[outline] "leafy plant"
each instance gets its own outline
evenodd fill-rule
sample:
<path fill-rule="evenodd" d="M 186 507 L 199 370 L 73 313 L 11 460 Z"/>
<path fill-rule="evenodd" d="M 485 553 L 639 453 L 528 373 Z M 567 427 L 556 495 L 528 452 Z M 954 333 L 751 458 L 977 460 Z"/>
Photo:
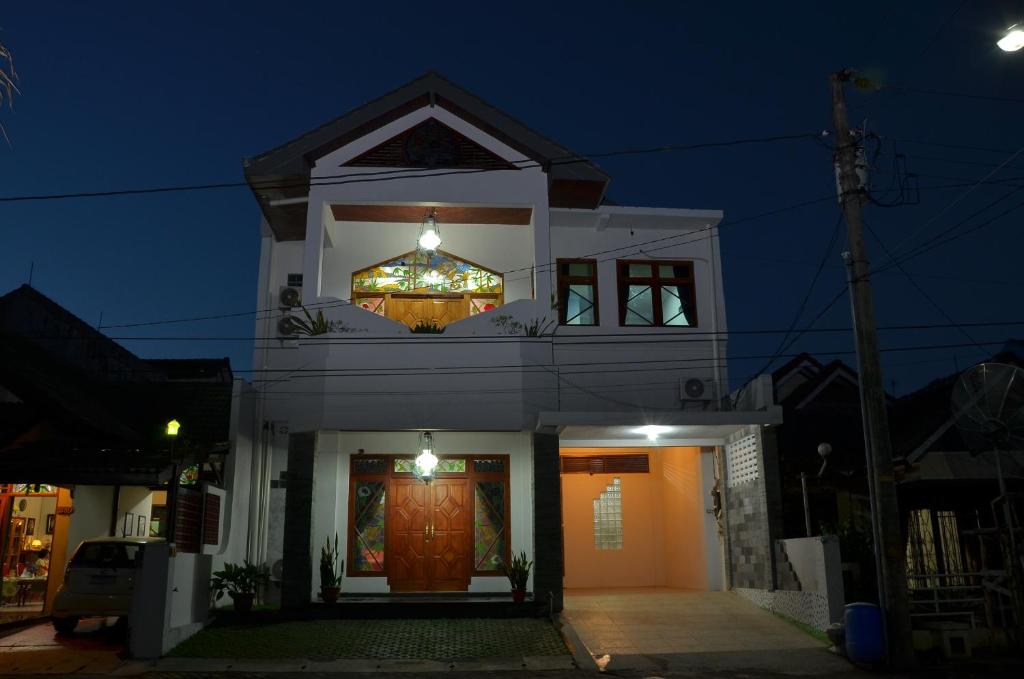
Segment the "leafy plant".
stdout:
<path fill-rule="evenodd" d="M 314 318 L 303 305 L 302 310 L 306 318 L 305 320 L 296 317 L 292 317 L 292 324 L 295 330 L 296 334 L 311 336 L 326 334 L 332 331 L 334 327 L 334 323 L 326 319 L 321 308 Z"/>
<path fill-rule="evenodd" d="M 554 321 L 550 321 L 545 317 L 540 318 L 534 318 L 524 325 L 524 335 L 532 337 L 541 337 L 545 335 L 554 323 Z"/>
<path fill-rule="evenodd" d="M 14 65 L 13 55 L 3 43 L 0 43 L 0 108 L 5 104 L 10 108 L 13 108 L 13 101 L 14 95 L 21 94 L 15 82 L 18 80 L 18 75 Z M 3 136 L 5 140 L 8 140 L 4 126 L 0 122 L 0 136 Z"/>
<path fill-rule="evenodd" d="M 420 320 L 416 325 L 411 328 L 411 332 L 419 334 L 440 334 L 444 332 L 444 328 L 438 324 L 435 320 L 424 321 Z"/>
<path fill-rule="evenodd" d="M 491 322 L 502 331 L 503 334 L 510 335 L 523 335 L 533 337 L 541 337 L 546 335 L 555 321 L 549 321 L 546 317 L 534 318 L 525 323 L 516 320 L 510 315 L 505 314 L 494 317 Z"/>
<path fill-rule="evenodd" d="M 528 561 L 524 550 L 518 555 L 513 554 L 511 561 L 504 562 L 504 571 L 508 579 L 513 590 L 525 590 L 527 585 L 528 579 L 534 561 Z"/>
<path fill-rule="evenodd" d="M 233 595 L 240 594 L 255 594 L 258 587 L 269 581 L 269 571 L 265 565 L 256 565 L 245 559 L 242 564 L 225 563 L 223 570 L 214 572 L 211 579 L 211 587 L 214 591 L 216 600 L 220 600 L 226 592 Z"/>
<path fill-rule="evenodd" d="M 321 587 L 323 589 L 339 588 L 341 584 L 344 565 L 344 560 L 341 560 L 339 566 L 339 540 L 338 535 L 336 532 L 333 548 L 329 537 L 325 540 L 325 543 L 321 550 L 320 563 L 319 567 Z"/>

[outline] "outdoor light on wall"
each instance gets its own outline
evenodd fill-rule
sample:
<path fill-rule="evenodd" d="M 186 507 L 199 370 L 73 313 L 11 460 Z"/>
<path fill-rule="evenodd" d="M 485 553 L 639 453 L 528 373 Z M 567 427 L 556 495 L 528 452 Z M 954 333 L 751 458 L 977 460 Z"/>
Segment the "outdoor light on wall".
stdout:
<path fill-rule="evenodd" d="M 416 457 L 415 461 L 414 474 L 421 480 L 428 484 L 432 480 L 434 472 L 438 464 L 438 459 L 434 453 L 433 446 L 433 438 L 431 432 L 425 431 L 420 434 L 420 445 L 421 453 Z"/>
<path fill-rule="evenodd" d="M 177 436 L 180 428 L 180 423 L 175 419 L 173 419 L 166 424 L 166 435 L 173 437 Z"/>
<path fill-rule="evenodd" d="M 1009 52 L 1015 52 L 1024 48 L 1024 24 L 1018 23 L 1008 28 L 1004 36 L 997 42 L 997 46 L 1004 51 Z"/>
<path fill-rule="evenodd" d="M 418 242 L 419 247 L 428 252 L 434 252 L 441 244 L 441 240 L 439 228 L 436 217 L 436 209 L 432 208 L 421 226 Z"/>
<path fill-rule="evenodd" d="M 656 425 L 646 425 L 635 429 L 634 428 L 633 433 L 646 435 L 646 436 L 651 443 L 656 442 L 660 435 L 671 431 L 671 427 Z"/>

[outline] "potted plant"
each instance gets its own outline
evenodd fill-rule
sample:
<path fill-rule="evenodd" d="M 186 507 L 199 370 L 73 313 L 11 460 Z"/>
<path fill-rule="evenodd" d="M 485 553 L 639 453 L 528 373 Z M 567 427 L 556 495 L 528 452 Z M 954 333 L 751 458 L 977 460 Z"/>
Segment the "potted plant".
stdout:
<path fill-rule="evenodd" d="M 324 602 L 333 604 L 337 602 L 340 592 L 340 588 L 344 566 L 344 560 L 339 561 L 338 535 L 336 532 L 333 549 L 329 536 L 321 550 L 320 565 L 321 598 Z"/>
<path fill-rule="evenodd" d="M 504 562 L 504 571 L 509 580 L 511 587 L 513 601 L 518 603 L 525 601 L 527 583 L 533 562 L 527 560 L 525 550 L 518 555 L 513 554 L 511 561 Z"/>
<path fill-rule="evenodd" d="M 245 560 L 241 565 L 229 563 L 225 563 L 223 570 L 214 572 L 211 581 L 211 586 L 216 593 L 214 598 L 219 601 L 226 591 L 231 597 L 236 611 L 245 615 L 251 611 L 257 588 L 268 581 L 269 575 L 266 567 L 262 565 L 257 565 Z"/>

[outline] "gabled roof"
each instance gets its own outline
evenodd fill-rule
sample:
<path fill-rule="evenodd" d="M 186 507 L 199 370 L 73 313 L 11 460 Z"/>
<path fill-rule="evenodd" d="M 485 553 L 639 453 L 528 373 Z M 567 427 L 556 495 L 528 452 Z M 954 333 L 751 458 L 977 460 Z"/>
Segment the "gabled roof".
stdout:
<path fill-rule="evenodd" d="M 602 200 L 610 177 L 593 163 L 537 132 L 434 71 L 430 71 L 408 83 L 339 117 L 272 149 L 244 160 L 245 175 L 275 235 L 282 241 L 304 238 L 306 207 L 300 204 L 271 206 L 269 201 L 307 196 L 310 170 L 317 159 L 423 106 L 440 106 L 542 165 L 549 176 L 549 202 L 552 207 L 595 208 Z"/>

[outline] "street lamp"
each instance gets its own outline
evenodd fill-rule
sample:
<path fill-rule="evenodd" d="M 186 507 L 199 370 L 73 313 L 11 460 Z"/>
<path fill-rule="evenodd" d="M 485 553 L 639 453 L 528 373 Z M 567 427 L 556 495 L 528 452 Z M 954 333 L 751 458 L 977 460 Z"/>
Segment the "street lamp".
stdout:
<path fill-rule="evenodd" d="M 175 458 L 174 447 L 181 425 L 175 418 L 166 423 L 165 432 L 169 439 L 169 449 L 171 465 L 171 477 L 168 482 L 167 501 L 167 533 L 166 538 L 169 544 L 172 557 L 175 553 L 175 548 L 177 508 L 178 486 L 180 470 Z"/>
<path fill-rule="evenodd" d="M 802 491 L 804 514 L 806 536 L 811 537 L 812 532 L 808 493 L 806 472 L 801 472 L 800 475 Z M 832 446 L 828 443 L 823 442 L 817 446 L 817 452 L 824 461 L 816 477 L 821 478 L 827 466 L 827 459 L 832 451 Z"/>
<path fill-rule="evenodd" d="M 1007 52 L 1015 52 L 1024 48 L 1024 24 L 1018 23 L 1009 27 L 1003 37 L 996 43 L 999 48 Z"/>

